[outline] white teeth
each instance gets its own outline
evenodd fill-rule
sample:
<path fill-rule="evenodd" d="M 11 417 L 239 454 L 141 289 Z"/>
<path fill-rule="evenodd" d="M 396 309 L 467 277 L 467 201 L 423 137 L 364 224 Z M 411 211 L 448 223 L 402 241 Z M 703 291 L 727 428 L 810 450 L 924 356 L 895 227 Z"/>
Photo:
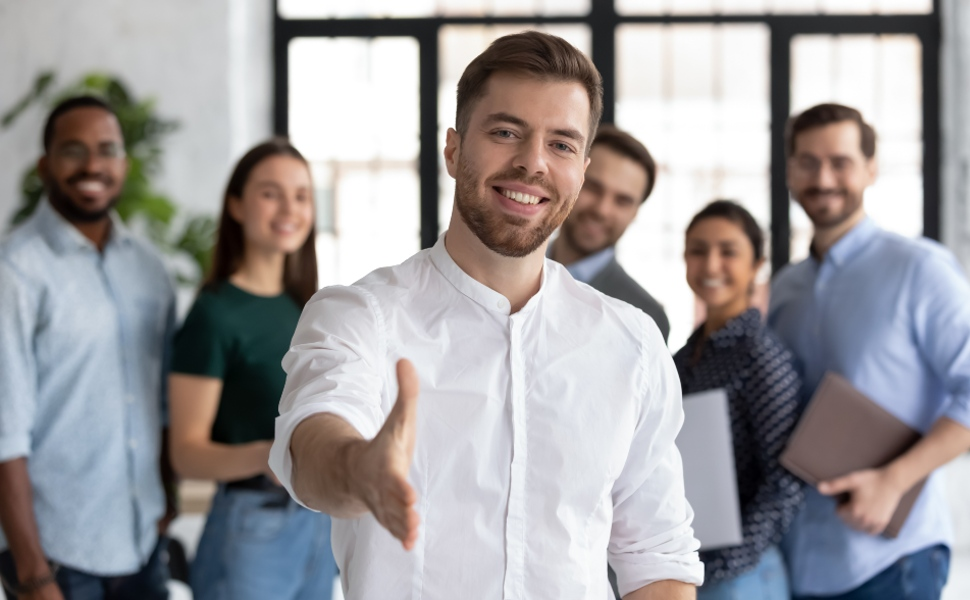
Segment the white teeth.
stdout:
<path fill-rule="evenodd" d="M 519 203 L 524 204 L 533 205 L 538 204 L 541 198 L 539 197 L 519 192 L 503 189 L 501 189 L 501 193 L 505 196 Z"/>
<path fill-rule="evenodd" d="M 273 226 L 274 229 L 283 233 L 292 233 L 296 231 L 296 225 L 292 224 L 278 224 Z"/>
<path fill-rule="evenodd" d="M 719 287 L 725 284 L 722 279 L 704 279 L 701 284 L 706 287 Z"/>
<path fill-rule="evenodd" d="M 104 191 L 105 187 L 103 183 L 96 181 L 83 181 L 78 183 L 76 187 L 80 190 L 86 192 L 99 192 Z"/>

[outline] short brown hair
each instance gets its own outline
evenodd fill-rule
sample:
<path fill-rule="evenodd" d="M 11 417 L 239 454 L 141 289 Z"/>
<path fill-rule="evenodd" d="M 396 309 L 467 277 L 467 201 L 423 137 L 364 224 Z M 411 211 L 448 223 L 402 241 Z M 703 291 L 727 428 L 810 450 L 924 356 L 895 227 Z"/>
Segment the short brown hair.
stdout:
<path fill-rule="evenodd" d="M 583 85 L 589 97 L 590 107 L 589 137 L 586 148 L 587 154 L 591 146 L 593 134 L 599 122 L 603 108 L 603 89 L 601 76 L 589 58 L 563 39 L 552 35 L 536 31 L 526 31 L 498 38 L 466 67 L 458 83 L 457 92 L 456 130 L 463 136 L 467 130 L 474 105 L 485 95 L 486 85 L 490 76 L 496 72 L 507 72 L 531 74 L 538 78 L 556 81 L 574 81 Z"/>
<path fill-rule="evenodd" d="M 613 151 L 634 161 L 645 169 L 647 176 L 647 181 L 641 202 L 645 202 L 653 190 L 656 179 L 657 167 L 653 158 L 645 146 L 630 134 L 610 124 L 601 124 L 590 147 L 601 145 Z"/>
<path fill-rule="evenodd" d="M 875 156 L 876 148 L 876 133 L 872 126 L 866 123 L 859 111 L 847 106 L 831 103 L 827 103 L 814 106 L 797 115 L 790 118 L 786 124 L 785 141 L 786 158 L 794 156 L 796 138 L 798 134 L 810 129 L 821 127 L 835 123 L 849 121 L 856 123 L 859 128 L 861 136 L 861 150 L 864 156 L 870 159 Z"/>

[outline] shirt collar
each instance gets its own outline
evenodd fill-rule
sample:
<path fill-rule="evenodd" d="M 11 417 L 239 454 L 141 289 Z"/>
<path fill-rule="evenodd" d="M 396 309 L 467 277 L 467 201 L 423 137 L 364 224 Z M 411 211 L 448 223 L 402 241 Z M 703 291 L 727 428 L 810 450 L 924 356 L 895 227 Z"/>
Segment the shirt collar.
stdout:
<path fill-rule="evenodd" d="M 45 198 L 40 201 L 36 210 L 36 224 L 40 233 L 51 247 L 60 254 L 88 250 L 96 250 L 95 245 L 52 207 L 49 201 Z M 111 225 L 106 246 L 116 243 L 128 244 L 132 238 L 131 233 L 118 216 L 113 210 L 110 214 Z"/>
<path fill-rule="evenodd" d="M 439 272 L 461 293 L 487 310 L 507 316 L 511 315 L 511 304 L 505 296 L 474 279 L 460 268 L 447 251 L 445 244 L 446 231 L 441 234 L 435 244 L 430 250 L 430 259 Z M 518 313 L 528 313 L 535 306 L 545 287 L 548 268 L 544 265 L 542 272 L 539 291 Z"/>
<path fill-rule="evenodd" d="M 830 261 L 835 267 L 840 267 L 866 247 L 878 228 L 873 220 L 867 216 L 838 240 L 828 251 L 823 260 Z"/>
<path fill-rule="evenodd" d="M 584 283 L 588 283 L 593 279 L 614 259 L 615 253 L 615 248 L 611 246 L 565 266 L 566 269 L 575 279 Z"/>

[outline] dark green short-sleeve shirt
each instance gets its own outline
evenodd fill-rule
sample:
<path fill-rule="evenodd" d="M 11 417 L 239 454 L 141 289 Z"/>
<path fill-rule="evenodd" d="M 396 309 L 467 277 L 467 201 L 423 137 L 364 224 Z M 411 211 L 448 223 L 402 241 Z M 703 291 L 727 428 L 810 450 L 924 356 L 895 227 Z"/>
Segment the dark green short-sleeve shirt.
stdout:
<path fill-rule="evenodd" d="M 280 362 L 288 350 L 301 312 L 296 302 L 287 294 L 271 297 L 253 295 L 225 281 L 216 288 L 206 288 L 201 291 L 174 341 L 172 372 L 211 377 L 224 381 L 217 415 L 212 428 L 212 441 L 233 444 L 273 439 L 275 419 L 286 376 Z"/>

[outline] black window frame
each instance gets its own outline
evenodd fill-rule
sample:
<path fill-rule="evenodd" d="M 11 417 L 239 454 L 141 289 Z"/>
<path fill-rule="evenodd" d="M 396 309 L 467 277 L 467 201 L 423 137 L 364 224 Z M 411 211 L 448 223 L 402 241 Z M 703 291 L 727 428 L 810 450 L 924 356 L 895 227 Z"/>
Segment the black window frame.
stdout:
<path fill-rule="evenodd" d="M 613 0 L 591 0 L 591 11 L 585 15 L 555 16 L 514 16 L 332 19 L 285 19 L 280 16 L 277 0 L 273 4 L 274 92 L 274 131 L 280 135 L 288 135 L 289 65 L 289 41 L 299 37 L 413 37 L 419 42 L 420 146 L 418 165 L 420 184 L 420 239 L 422 248 L 433 246 L 439 234 L 438 117 L 439 31 L 447 25 L 523 25 L 586 24 L 591 34 L 591 57 L 604 78 L 604 122 L 614 121 L 616 94 L 616 68 L 615 29 L 622 24 L 764 24 L 769 30 L 771 145 L 770 157 L 772 273 L 777 273 L 790 259 L 790 203 L 785 174 L 784 127 L 790 113 L 791 43 L 794 36 L 804 34 L 914 34 L 922 46 L 923 236 L 940 240 L 940 143 L 940 0 L 933 0 L 933 11 L 927 14 L 859 15 L 803 14 L 623 15 L 616 12 Z"/>

